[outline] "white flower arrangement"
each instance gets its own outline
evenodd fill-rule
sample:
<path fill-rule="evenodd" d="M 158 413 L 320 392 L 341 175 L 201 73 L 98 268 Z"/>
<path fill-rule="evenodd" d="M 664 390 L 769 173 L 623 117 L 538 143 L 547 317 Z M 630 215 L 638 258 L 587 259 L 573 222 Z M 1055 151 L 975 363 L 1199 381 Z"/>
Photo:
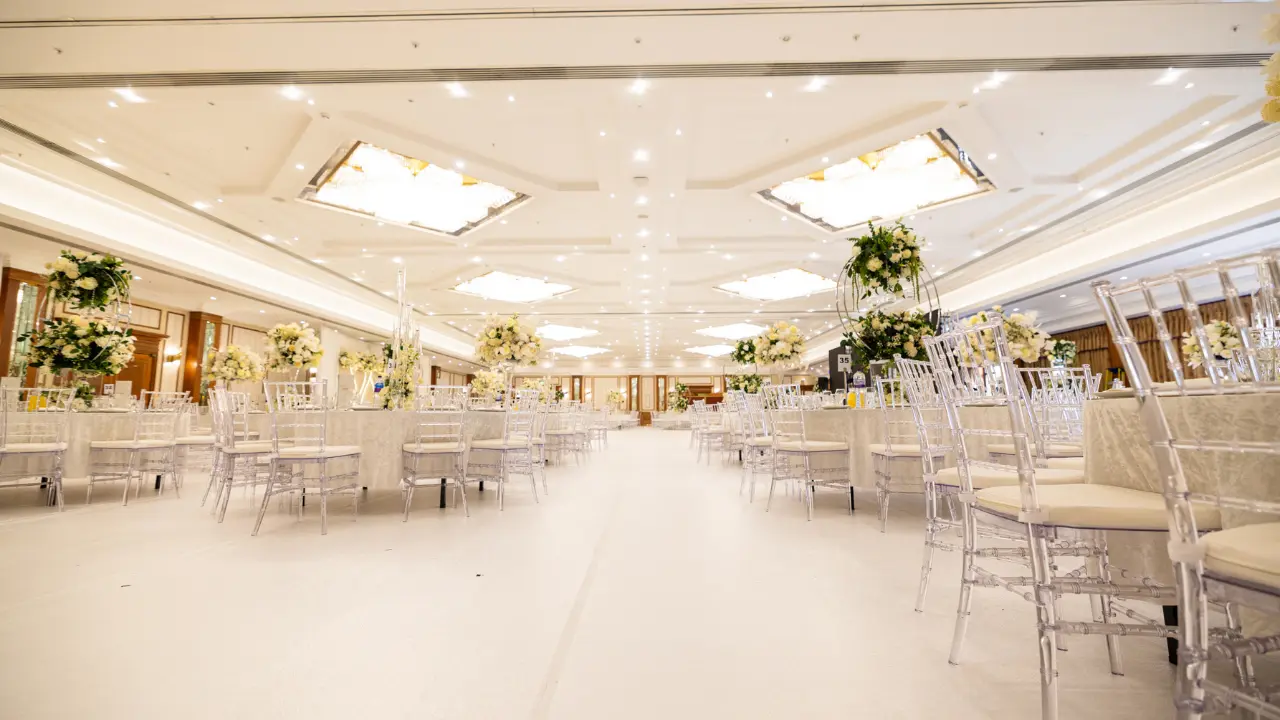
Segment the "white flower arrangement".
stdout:
<path fill-rule="evenodd" d="M 626 399 L 625 395 L 621 390 L 613 389 L 608 392 L 606 400 L 609 406 L 616 409 L 621 409 L 624 404 Z"/>
<path fill-rule="evenodd" d="M 506 382 L 503 374 L 495 371 L 482 370 L 475 374 L 470 384 L 472 397 L 477 397 L 485 399 L 493 399 L 505 390 Z"/>
<path fill-rule="evenodd" d="M 492 316 L 487 318 L 484 326 L 476 337 L 476 355 L 481 363 L 491 368 L 502 366 L 536 366 L 541 347 L 541 338 L 535 334 L 533 330 L 520 324 L 516 314 L 506 318 Z"/>
<path fill-rule="evenodd" d="M 754 340 L 755 362 L 761 365 L 767 365 L 790 362 L 799 359 L 803 353 L 805 348 L 803 336 L 797 326 L 786 321 L 779 321 L 768 329 Z"/>
<path fill-rule="evenodd" d="M 299 369 L 314 366 L 324 354 L 314 328 L 304 327 L 297 323 L 278 324 L 267 332 L 267 367 L 271 370 Z"/>
<path fill-rule="evenodd" d="M 1234 350 L 1238 350 L 1243 347 L 1238 328 L 1227 322 L 1218 320 L 1206 323 L 1204 328 L 1214 360 L 1223 361 L 1232 359 Z M 1183 334 L 1182 351 L 1189 365 L 1197 368 L 1203 366 L 1205 361 L 1200 345 L 1194 334 L 1189 332 Z"/>
<path fill-rule="evenodd" d="M 849 239 L 854 243 L 856 252 L 846 264 L 843 271 L 853 280 L 854 288 L 853 298 L 856 307 L 859 301 L 882 292 L 901 298 L 905 296 L 907 287 L 911 287 L 915 296 L 919 294 L 919 277 L 924 268 L 919 240 L 911 229 L 899 222 L 892 226 L 877 227 L 868 223 L 869 233 L 861 237 Z"/>
<path fill-rule="evenodd" d="M 29 366 L 41 368 L 47 372 L 70 370 L 84 376 L 116 375 L 133 360 L 135 340 L 130 330 L 118 328 L 100 320 L 77 316 L 44 320 L 41 328 L 28 336 L 32 344 L 28 359 Z"/>
<path fill-rule="evenodd" d="M 1050 340 L 1049 335 L 1035 326 L 1036 313 L 1014 313 L 1004 317 L 1003 326 L 1010 353 L 1013 359 L 1029 364 L 1039 361 L 1046 353 Z M 983 336 L 980 344 L 975 338 L 970 338 L 971 349 L 991 363 L 998 359 L 994 337 L 990 330 L 981 332 Z M 963 321 L 966 326 L 973 327 L 990 321 L 991 315 L 985 310 L 979 312 Z M 990 312 L 1003 313 L 1002 307 L 996 304 Z"/>
<path fill-rule="evenodd" d="M 263 362 L 257 354 L 235 345 L 230 345 L 222 352 L 213 352 L 209 354 L 206 371 L 207 376 L 224 382 L 261 379 L 264 374 Z"/>
<path fill-rule="evenodd" d="M 353 374 L 360 372 L 377 372 L 385 369 L 385 363 L 374 353 L 355 351 L 349 351 L 344 349 L 339 352 L 339 365 L 341 369 L 347 370 Z"/>
<path fill-rule="evenodd" d="M 55 300 L 64 301 L 77 310 L 103 310 L 113 303 L 128 300 L 132 273 L 123 267 L 123 261 L 117 257 L 64 249 L 55 260 L 45 265 L 47 271 L 46 280 Z"/>
<path fill-rule="evenodd" d="M 732 390 L 741 390 L 749 394 L 759 393 L 764 383 L 763 379 L 759 374 L 750 374 L 729 376 L 726 381 L 727 387 Z"/>

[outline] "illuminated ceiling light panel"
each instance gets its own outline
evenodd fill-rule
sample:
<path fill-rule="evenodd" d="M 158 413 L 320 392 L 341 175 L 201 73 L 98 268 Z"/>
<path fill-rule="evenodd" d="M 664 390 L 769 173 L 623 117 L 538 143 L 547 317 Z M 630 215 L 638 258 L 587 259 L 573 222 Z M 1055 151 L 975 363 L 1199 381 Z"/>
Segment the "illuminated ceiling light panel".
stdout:
<path fill-rule="evenodd" d="M 554 341 L 563 341 L 574 340 L 598 334 L 599 331 L 582 328 L 552 324 L 548 324 L 539 327 L 535 330 L 535 334 L 543 338 Z"/>
<path fill-rule="evenodd" d="M 726 292 L 759 301 L 770 301 L 787 299 L 811 295 L 821 292 L 828 292 L 836 289 L 836 283 L 831 279 L 797 268 L 792 268 L 778 272 L 756 276 L 742 280 L 725 283 L 715 287 Z"/>
<path fill-rule="evenodd" d="M 715 345 L 686 348 L 686 352 L 694 353 L 710 357 L 721 357 L 729 354 L 734 351 L 734 346 L 720 344 L 722 345 Z"/>
<path fill-rule="evenodd" d="M 499 271 L 492 271 L 457 285 L 453 289 L 458 292 L 487 299 L 519 303 L 533 303 L 573 291 L 572 286 L 556 283 L 551 283 L 535 278 L 513 275 Z"/>
<path fill-rule="evenodd" d="M 761 198 L 830 232 L 841 231 L 870 222 L 889 222 L 916 211 L 980 195 L 994 190 L 995 186 L 943 130 L 940 128 L 828 167 L 759 192 Z"/>
<path fill-rule="evenodd" d="M 527 195 L 468 176 L 454 169 L 403 155 L 360 141 L 356 141 L 338 149 L 313 182 L 302 190 L 300 200 L 378 220 L 454 237 L 463 235 L 504 214 L 529 199 Z"/>
<path fill-rule="evenodd" d="M 737 323 L 728 325 L 698 329 L 696 333 L 722 339 L 737 340 L 758 336 L 766 327 L 745 323 Z"/>
<path fill-rule="evenodd" d="M 587 346 L 565 346 L 567 347 L 551 348 L 551 352 L 557 354 L 563 354 L 581 358 L 585 358 L 597 354 L 610 352 L 607 348 Z"/>

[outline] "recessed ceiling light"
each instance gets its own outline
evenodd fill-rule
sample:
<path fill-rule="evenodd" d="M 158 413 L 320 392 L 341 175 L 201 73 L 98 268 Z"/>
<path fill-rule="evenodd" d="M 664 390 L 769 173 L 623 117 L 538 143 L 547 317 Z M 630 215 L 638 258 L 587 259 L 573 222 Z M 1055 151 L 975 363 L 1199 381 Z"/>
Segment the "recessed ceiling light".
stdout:
<path fill-rule="evenodd" d="M 317 264 L 325 264 L 325 260 L 321 258 L 313 258 L 313 262 Z"/>
<path fill-rule="evenodd" d="M 563 255 L 558 255 L 560 256 L 556 256 L 555 260 L 558 262 L 564 262 L 567 258 Z"/>
<path fill-rule="evenodd" d="M 739 281 L 725 283 L 716 287 L 726 292 L 755 300 L 765 301 L 780 300 L 811 295 L 832 290 L 836 287 L 836 283 L 828 278 L 797 268 L 792 268 L 778 272 L 755 276 Z"/>
<path fill-rule="evenodd" d="M 217 299 L 217 297 L 215 296 L 211 296 L 208 298 L 212 301 L 216 301 Z"/>
<path fill-rule="evenodd" d="M 651 82 L 642 78 L 638 78 L 628 87 L 628 91 L 633 94 L 640 95 L 644 94 L 649 89 Z"/>
<path fill-rule="evenodd" d="M 122 165 L 108 157 L 101 157 L 95 158 L 95 162 L 109 168 L 120 168 Z"/>
<path fill-rule="evenodd" d="M 1126 280 L 1129 278 L 1126 276 L 1122 276 L 1118 279 L 1122 280 Z"/>
<path fill-rule="evenodd" d="M 605 137 L 606 135 L 606 131 L 604 130 L 600 130 L 599 132 L 599 136 L 601 137 Z"/>
<path fill-rule="evenodd" d="M 737 323 L 734 324 L 696 329 L 695 333 L 728 340 L 739 340 L 758 335 L 767 328 L 763 326 L 746 323 Z"/>
<path fill-rule="evenodd" d="M 768 90 L 765 94 L 766 98 L 772 98 L 773 96 L 773 92 Z"/>
<path fill-rule="evenodd" d="M 299 163 L 295 165 L 295 169 L 300 170 L 304 170 L 305 168 L 304 164 Z"/>
<path fill-rule="evenodd" d="M 546 339 L 554 341 L 563 341 L 574 340 L 598 334 L 598 331 L 594 330 L 569 326 L 553 324 L 546 324 L 535 329 L 535 334 Z"/>
<path fill-rule="evenodd" d="M 988 153 L 987 158 L 989 160 L 996 160 L 998 156 L 997 153 Z"/>
<path fill-rule="evenodd" d="M 515 102 L 515 98 L 514 95 L 509 95 L 507 99 L 508 99 L 509 102 Z"/>
<path fill-rule="evenodd" d="M 644 149 L 638 149 L 633 152 L 633 160 L 637 162 L 647 162 L 650 158 L 650 154 L 648 150 Z"/>
<path fill-rule="evenodd" d="M 304 95 L 302 89 L 292 85 L 288 85 L 281 88 L 280 94 L 287 99 L 295 101 L 301 99 Z"/>
<path fill-rule="evenodd" d="M 829 163 L 830 161 L 828 156 L 824 156 L 823 158 L 822 156 L 821 162 L 825 163 Z"/>
<path fill-rule="evenodd" d="M 128 102 L 133 103 L 144 103 L 148 101 L 131 88 L 130 87 L 113 89 L 115 93 Z"/>
<path fill-rule="evenodd" d="M 465 168 L 465 162 L 460 159 L 459 160 L 455 160 L 454 164 L 455 168 L 460 169 Z"/>
<path fill-rule="evenodd" d="M 479 263 L 483 262 L 483 261 L 482 257 L 478 256 L 474 256 L 471 258 L 471 262 L 475 263 Z"/>
<path fill-rule="evenodd" d="M 132 277 L 133 280 L 140 280 L 143 278 L 140 276 L 135 274 Z"/>
<path fill-rule="evenodd" d="M 820 257 L 819 253 L 815 252 L 811 252 L 809 255 L 809 258 L 815 260 L 819 259 Z"/>
<path fill-rule="evenodd" d="M 396 257 L 391 258 L 391 261 L 396 264 L 401 264 L 403 261 L 401 257 L 396 256 Z"/>
<path fill-rule="evenodd" d="M 118 104 L 114 101 L 108 101 L 107 104 L 110 108 L 118 108 Z"/>
<path fill-rule="evenodd" d="M 264 240 L 270 242 L 275 242 L 276 238 L 272 235 L 268 234 L 264 234 L 260 237 Z"/>
<path fill-rule="evenodd" d="M 711 345 L 685 348 L 685 351 L 710 357 L 719 357 L 730 354 L 734 350 L 734 346 L 721 344 Z"/>
<path fill-rule="evenodd" d="M 259 312 L 261 314 L 265 314 L 266 311 L 260 309 Z"/>
<path fill-rule="evenodd" d="M 1060 294 L 1059 298 L 1065 298 L 1068 296 L 1065 294 Z"/>
<path fill-rule="evenodd" d="M 872 221 L 884 222 L 910 214 L 918 209 L 979 195 L 994 190 L 994 185 L 974 167 L 963 161 L 963 154 L 946 133 L 941 129 L 913 137 L 895 144 L 793 179 L 759 192 L 761 197 L 831 232 L 843 230 Z"/>
<path fill-rule="evenodd" d="M 675 194 L 676 193 L 672 192 L 668 194 L 670 198 L 675 198 Z"/>
<path fill-rule="evenodd" d="M 201 210 L 210 209 L 211 205 L 203 201 L 196 200 L 192 204 L 192 206 L 197 209 Z"/>
<path fill-rule="evenodd" d="M 452 97 L 457 98 L 464 98 L 469 96 L 469 93 L 461 83 L 457 82 L 451 82 L 444 85 Z"/>
<path fill-rule="evenodd" d="M 681 136 L 683 134 L 682 133 L 681 129 L 677 128 L 675 131 L 675 133 L 677 136 Z"/>
<path fill-rule="evenodd" d="M 649 259 L 649 255 L 647 254 L 643 254 L 639 257 L 641 261 L 648 261 Z"/>
<path fill-rule="evenodd" d="M 308 99 L 307 102 L 308 105 L 315 105 L 315 100 L 313 99 Z"/>
<path fill-rule="evenodd" d="M 973 252 L 973 256 L 976 257 L 980 257 L 984 255 L 985 251 L 978 249 Z"/>
<path fill-rule="evenodd" d="M 100 138 L 96 138 L 96 142 L 100 144 L 105 144 L 106 142 L 104 138 L 98 137 Z"/>
<path fill-rule="evenodd" d="M 820 91 L 825 88 L 827 84 L 827 80 L 822 77 L 815 76 L 807 83 L 803 89 L 807 92 L 815 92 Z"/>
<path fill-rule="evenodd" d="M 454 169 L 407 156 L 360 141 L 331 171 L 318 173 L 323 179 L 318 186 L 305 188 L 300 199 L 322 206 L 328 206 L 436 233 L 457 237 L 474 230 L 482 223 L 527 200 L 528 196 L 498 185 L 464 175 Z"/>
<path fill-rule="evenodd" d="M 1194 83 L 1187 83 L 1184 87 L 1184 89 L 1191 89 L 1194 87 Z"/>
<path fill-rule="evenodd" d="M 643 195 L 641 195 L 636 198 L 635 204 L 640 205 L 647 205 L 649 201 L 647 197 Z"/>
<path fill-rule="evenodd" d="M 637 236 L 642 237 L 648 237 L 650 233 L 647 228 L 643 228 L 637 232 Z"/>

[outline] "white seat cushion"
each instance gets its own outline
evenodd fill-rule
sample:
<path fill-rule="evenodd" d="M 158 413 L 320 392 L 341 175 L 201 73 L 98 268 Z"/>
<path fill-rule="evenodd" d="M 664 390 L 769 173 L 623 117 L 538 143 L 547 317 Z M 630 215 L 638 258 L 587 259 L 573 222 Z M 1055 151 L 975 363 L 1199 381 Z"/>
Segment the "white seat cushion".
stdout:
<path fill-rule="evenodd" d="M 848 451 L 848 444 L 841 442 L 812 440 L 800 441 L 784 441 L 777 444 L 777 449 L 788 451 Z"/>
<path fill-rule="evenodd" d="M 917 444 L 895 443 L 891 445 L 881 444 L 878 443 L 869 445 L 870 452 L 874 454 L 897 456 L 921 456 L 922 452 L 921 447 Z M 937 453 L 940 456 L 946 453 Z"/>
<path fill-rule="evenodd" d="M 747 440 L 747 445 L 754 447 L 772 447 L 772 437 L 759 437 L 757 438 L 751 438 Z"/>
<path fill-rule="evenodd" d="M 16 454 L 37 453 L 58 452 L 65 451 L 67 447 L 66 443 L 12 443 L 0 449 L 0 453 L 11 453 Z"/>
<path fill-rule="evenodd" d="M 523 449 L 528 447 L 528 439 L 522 436 L 513 436 L 505 440 L 502 438 L 496 438 L 472 441 L 470 445 L 471 449 L 494 450 L 517 449 Z"/>
<path fill-rule="evenodd" d="M 428 454 L 461 453 L 463 450 L 459 443 L 451 441 L 445 442 L 437 442 L 407 443 L 403 445 L 403 451 L 416 454 Z"/>
<path fill-rule="evenodd" d="M 1047 443 L 1046 448 L 1046 457 L 1052 458 L 1063 457 L 1084 457 L 1083 445 L 1075 443 Z M 987 447 L 988 453 L 992 455 L 1016 455 L 1015 446 L 1011 443 L 1005 444 L 992 444 Z"/>
<path fill-rule="evenodd" d="M 190 435 L 177 437 L 175 441 L 177 445 L 212 445 L 215 441 L 214 435 Z"/>
<path fill-rule="evenodd" d="M 283 459 L 326 459 L 359 455 L 361 451 L 359 446 L 325 446 L 322 451 L 318 446 L 295 446 L 295 447 L 280 448 L 279 457 Z"/>
<path fill-rule="evenodd" d="M 222 453 L 235 455 L 244 454 L 271 453 L 273 449 L 271 441 L 250 441 L 252 442 L 239 441 L 232 447 L 225 447 L 221 449 Z"/>
<path fill-rule="evenodd" d="M 127 439 L 125 440 L 112 440 L 92 441 L 89 446 L 93 449 L 133 449 L 137 450 L 146 449 L 156 449 L 174 446 L 174 441 L 170 440 L 139 440 Z"/>
<path fill-rule="evenodd" d="M 975 490 L 987 488 L 1011 486 L 1017 488 L 1019 481 L 1016 468 L 1011 467 L 1007 470 L 984 467 L 970 467 L 970 476 Z M 1038 469 L 1035 474 L 1036 486 L 1058 484 L 1078 484 L 1086 481 L 1083 469 L 1078 470 L 1056 469 Z M 957 487 L 961 486 L 959 467 L 950 467 L 938 471 L 936 476 L 938 484 Z"/>
<path fill-rule="evenodd" d="M 1205 548 L 1204 568 L 1207 573 L 1215 576 L 1242 580 L 1248 583 L 1274 588 L 1280 588 L 1280 522 L 1247 525 L 1207 534 L 1200 539 L 1200 544 Z"/>
<path fill-rule="evenodd" d="M 1046 467 L 1052 469 L 1076 470 L 1082 472 L 1085 470 L 1085 457 L 1045 458 Z"/>
<path fill-rule="evenodd" d="M 1165 500 L 1161 494 L 1128 488 L 1096 484 L 1046 485 L 1037 489 L 1042 524 L 1083 528 L 1163 531 L 1168 529 Z M 976 501 L 980 507 L 1016 519 L 1021 511 L 1021 495 L 1018 486 L 986 488 L 975 493 Z M 1199 529 L 1214 529 L 1221 526 L 1220 513 L 1214 508 L 1202 505 L 1194 505 L 1194 514 Z"/>
<path fill-rule="evenodd" d="M 557 436 L 571 436 L 575 434 L 575 430 L 557 429 L 553 429 L 551 430 L 546 430 L 545 433 L 546 435 Z"/>

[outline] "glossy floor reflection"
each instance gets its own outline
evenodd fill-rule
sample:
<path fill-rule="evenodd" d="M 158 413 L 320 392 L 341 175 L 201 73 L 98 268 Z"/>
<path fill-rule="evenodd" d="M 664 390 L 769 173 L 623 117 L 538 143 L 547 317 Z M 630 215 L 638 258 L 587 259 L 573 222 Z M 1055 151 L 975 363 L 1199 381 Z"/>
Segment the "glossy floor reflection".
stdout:
<path fill-rule="evenodd" d="M 151 496 L 121 508 L 116 490 L 103 489 L 92 507 L 83 507 L 83 486 L 71 484 L 66 514 L 48 512 L 32 489 L 0 492 L 0 716 L 33 720 L 40 718 L 573 718 L 1035 718 L 1039 709 L 1032 611 L 1023 601 L 999 590 L 978 593 L 964 666 L 947 665 L 958 573 L 956 557 L 940 557 L 926 614 L 912 612 L 920 555 L 919 504 L 897 500 L 887 534 L 880 534 L 869 495 L 851 518 L 839 493 L 820 494 L 814 522 L 806 522 L 803 505 L 781 494 L 771 512 L 739 495 L 736 465 L 695 465 L 686 434 L 644 428 L 611 434 L 611 447 L 583 464 L 551 469 L 550 495 L 535 505 L 526 485 L 513 482 L 501 514 L 492 491 L 472 500 L 472 517 L 437 509 L 431 493 L 420 493 L 409 523 L 401 523 L 396 492 L 371 494 L 353 523 L 345 502 L 335 501 L 326 538 L 313 511 L 299 522 L 273 507 L 258 538 L 250 538 L 254 509 L 237 495 L 222 526 L 198 506 L 203 483 L 189 478 L 183 498 Z M 1171 677 L 1162 640 L 1124 639 L 1126 677 L 1109 675 L 1102 639 L 1073 637 L 1061 663 L 1063 718 L 1167 718 Z"/>

